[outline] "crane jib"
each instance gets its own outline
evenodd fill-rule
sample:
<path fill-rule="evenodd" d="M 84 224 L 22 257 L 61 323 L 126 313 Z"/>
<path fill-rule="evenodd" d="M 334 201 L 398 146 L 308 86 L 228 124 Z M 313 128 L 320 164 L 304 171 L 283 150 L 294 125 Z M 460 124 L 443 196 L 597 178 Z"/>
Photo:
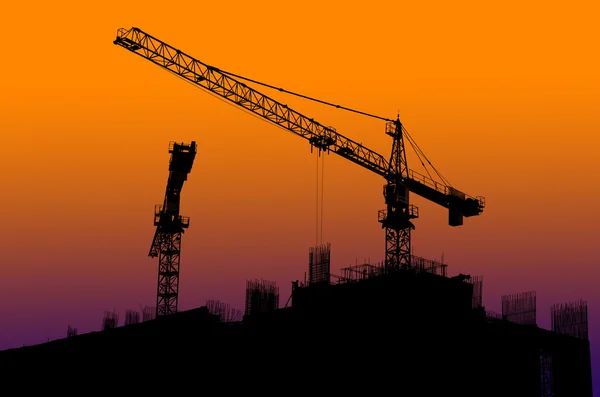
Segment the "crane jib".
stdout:
<path fill-rule="evenodd" d="M 114 43 L 145 58 L 194 84 L 219 96 L 295 134 L 308 140 L 310 144 L 322 150 L 330 151 L 355 163 L 385 178 L 389 183 L 397 182 L 397 175 L 391 175 L 388 160 L 380 154 L 340 134 L 333 127 L 327 127 L 238 81 L 219 68 L 209 66 L 135 27 L 130 29 L 119 29 Z M 468 216 L 479 215 L 483 210 L 486 201 L 481 197 L 471 197 L 444 184 L 436 182 L 432 179 L 408 170 L 408 177 L 402 178 L 403 182 L 410 191 L 437 204 Z"/>
<path fill-rule="evenodd" d="M 389 166 L 386 158 L 378 153 L 338 133 L 332 127 L 327 127 L 273 99 L 228 76 L 226 72 L 197 60 L 177 49 L 137 29 L 120 30 L 115 43 L 186 79 L 191 82 L 257 114 L 262 117 L 286 129 L 314 142 L 329 143 L 320 148 L 325 149 L 335 146 L 334 152 L 346 157 L 350 157 L 370 169 L 377 169 L 377 174 L 386 174 Z"/>

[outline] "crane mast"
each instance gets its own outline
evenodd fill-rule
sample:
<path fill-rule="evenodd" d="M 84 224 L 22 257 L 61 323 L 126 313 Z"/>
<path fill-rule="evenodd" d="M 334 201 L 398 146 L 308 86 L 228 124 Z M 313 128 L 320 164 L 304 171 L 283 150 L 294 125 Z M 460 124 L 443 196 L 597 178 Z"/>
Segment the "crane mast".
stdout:
<path fill-rule="evenodd" d="M 384 190 L 386 209 L 379 211 L 378 218 L 386 232 L 386 257 L 385 264 L 387 268 L 408 267 L 411 261 L 410 243 L 411 231 L 415 227 L 410 220 L 418 217 L 418 208 L 409 203 L 409 191 L 448 209 L 450 226 L 459 226 L 463 224 L 463 217 L 469 217 L 481 214 L 485 205 L 484 197 L 471 197 L 445 183 L 437 182 L 408 168 L 404 143 L 403 127 L 399 119 L 393 120 L 386 119 L 386 134 L 392 137 L 392 151 L 389 161 L 382 155 L 338 133 L 334 128 L 325 126 L 233 78 L 232 74 L 206 64 L 169 45 L 137 28 L 133 27 L 129 29 L 119 29 L 114 43 L 154 63 L 197 86 L 215 94 L 309 141 L 311 145 L 321 150 L 334 153 L 386 179 Z"/>
<path fill-rule="evenodd" d="M 401 123 L 398 118 L 395 122 L 387 122 L 386 132 L 393 140 L 388 171 L 388 182 L 384 187 L 384 196 L 387 209 L 379 211 L 379 221 L 385 229 L 386 239 L 386 254 L 384 263 L 387 269 L 409 268 L 411 263 L 411 230 L 415 228 L 410 219 L 418 218 L 418 211 L 417 207 L 409 203 L 409 190 L 405 182 L 409 179 L 407 162 Z"/>
<path fill-rule="evenodd" d="M 182 234 L 189 225 L 189 217 L 180 216 L 180 196 L 183 185 L 192 167 L 196 152 L 196 144 L 193 140 L 190 145 L 171 142 L 168 149 L 171 156 L 169 167 L 169 175 L 163 205 L 156 205 L 154 217 L 155 232 L 148 256 L 153 258 L 159 256 L 156 313 L 156 318 L 177 312 L 178 302 L 181 243 Z"/>

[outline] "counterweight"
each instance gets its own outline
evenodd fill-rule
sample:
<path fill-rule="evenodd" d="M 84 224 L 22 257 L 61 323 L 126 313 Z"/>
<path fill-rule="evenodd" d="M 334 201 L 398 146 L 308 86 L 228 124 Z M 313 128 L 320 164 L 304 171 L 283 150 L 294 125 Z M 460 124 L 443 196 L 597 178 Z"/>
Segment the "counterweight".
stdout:
<path fill-rule="evenodd" d="M 192 167 L 196 153 L 196 144 L 193 140 L 190 145 L 171 142 L 169 148 L 171 155 L 169 166 L 169 176 L 163 205 L 155 206 L 154 224 L 156 229 L 152 244 L 148 256 L 159 257 L 156 315 L 158 317 L 177 312 L 178 302 L 181 243 L 182 234 L 189 225 L 189 217 L 180 216 L 180 196 L 183 185 Z"/>

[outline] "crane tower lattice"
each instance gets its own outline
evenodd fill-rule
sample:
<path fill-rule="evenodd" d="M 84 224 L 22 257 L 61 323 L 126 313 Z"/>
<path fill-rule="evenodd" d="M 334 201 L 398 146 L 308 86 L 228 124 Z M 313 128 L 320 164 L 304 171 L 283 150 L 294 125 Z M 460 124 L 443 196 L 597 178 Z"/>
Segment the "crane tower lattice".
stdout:
<path fill-rule="evenodd" d="M 378 219 L 385 231 L 386 239 L 386 253 L 385 266 L 387 270 L 409 267 L 411 263 L 411 232 L 414 228 L 412 220 L 418 217 L 418 208 L 409 203 L 409 191 L 448 209 L 448 221 L 450 226 L 461 226 L 464 218 L 481 214 L 485 205 L 484 197 L 472 197 L 452 187 L 447 181 L 438 182 L 408 168 L 405 147 L 405 135 L 409 137 L 398 117 L 394 120 L 378 117 L 386 121 L 386 134 L 392 138 L 392 149 L 389 159 L 337 132 L 334 128 L 325 126 L 235 79 L 250 80 L 206 64 L 194 58 L 137 28 L 133 27 L 129 29 L 119 29 L 114 43 L 156 64 L 195 85 L 221 97 L 305 139 L 320 151 L 332 152 L 385 178 L 386 182 L 383 191 L 387 209 L 379 210 Z"/>
<path fill-rule="evenodd" d="M 181 242 L 182 232 L 189 227 L 189 217 L 180 216 L 180 196 L 183 185 L 192 167 L 196 153 L 196 144 L 193 140 L 190 145 L 171 142 L 168 149 L 171 156 L 169 167 L 169 174 L 164 201 L 163 205 L 156 205 L 154 216 L 155 233 L 149 253 L 149 257 L 158 257 L 158 276 L 156 318 L 177 312 L 178 303 Z"/>

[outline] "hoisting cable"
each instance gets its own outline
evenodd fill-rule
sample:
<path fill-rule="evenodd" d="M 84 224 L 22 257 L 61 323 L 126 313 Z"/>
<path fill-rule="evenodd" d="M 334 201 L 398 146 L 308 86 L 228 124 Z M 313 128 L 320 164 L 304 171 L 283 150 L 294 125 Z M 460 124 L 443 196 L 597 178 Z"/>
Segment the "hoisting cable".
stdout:
<path fill-rule="evenodd" d="M 322 160 L 321 179 L 321 197 L 319 197 L 319 165 L 318 160 L 320 156 L 321 149 L 318 149 L 316 176 L 316 240 L 316 244 L 319 245 L 322 238 L 323 230 L 323 211 L 324 193 L 323 195 L 324 187 L 324 155 Z M 240 108 L 238 105 L 226 100 L 220 96 L 208 90 L 208 94 L 225 103 L 237 109 L 240 109 L 251 116 L 255 117 L 261 121 L 268 122 L 268 121 L 243 107 Z M 196 88 L 201 88 L 189 80 L 179 75 L 175 74 L 175 76 Z M 282 125 L 278 125 L 280 128 L 285 129 Z M 231 74 L 233 76 L 244 78 L 239 76 Z M 172 73 L 169 69 L 165 70 Z M 222 71 L 220 72 L 226 74 L 226 73 Z M 340 108 L 344 109 L 346 108 L 340 107 Z M 371 117 L 377 117 L 376 115 Z M 318 218 L 320 213 L 320 219 Z M 262 84 L 268 86 L 270 85 Z M 251 81 L 250 79 L 246 79 Z"/>
<path fill-rule="evenodd" d="M 431 162 L 427 157 L 423 151 L 412 137 L 410 137 L 410 138 L 416 147 L 426 160 L 429 165 L 431 166 L 435 173 L 439 176 L 443 183 L 445 183 L 448 187 L 452 187 L 451 183 L 443 176 Z M 408 136 L 409 135 L 405 128 L 404 130 Z"/>
<path fill-rule="evenodd" d="M 338 105 L 301 94 L 297 93 L 265 83 L 236 74 L 222 70 L 212 66 L 206 65 L 209 69 L 213 69 L 225 75 L 238 78 L 250 82 L 270 88 L 285 93 L 320 103 L 340 109 L 345 110 L 377 119 L 388 121 L 393 121 L 387 118 Z M 425 159 L 434 171 L 447 186 L 451 186 L 447 179 L 436 169 L 402 124 L 402 129 L 416 153 L 419 152 Z M 240 108 L 235 104 L 233 104 L 217 95 L 211 92 L 208 92 L 212 95 L 233 107 Z M 263 121 L 266 121 L 250 111 L 242 107 L 242 109 L 251 115 Z M 196 87 L 199 88 L 197 85 L 186 79 L 176 74 L 176 76 Z"/>
<path fill-rule="evenodd" d="M 407 140 L 413 149 L 415 153 L 417 158 L 425 170 L 425 171 L 429 177 L 429 178 L 433 180 L 433 178 L 420 155 L 418 150 L 415 146 L 414 141 L 406 135 Z"/>
<path fill-rule="evenodd" d="M 264 83 L 232 73 L 224 71 L 217 68 L 209 67 L 221 73 L 229 76 L 234 77 L 263 86 L 285 93 L 296 96 L 316 102 L 334 107 L 340 109 L 345 110 L 359 114 L 378 119 L 386 121 L 392 121 L 390 119 L 357 110 L 339 105 L 301 94 L 290 91 L 282 88 L 276 87 L 266 83 Z"/>
<path fill-rule="evenodd" d="M 323 223 L 324 193 L 324 161 L 325 155 L 322 156 L 321 167 L 321 210 L 320 219 L 321 223 L 320 228 L 320 242 L 318 243 L 322 244 L 323 242 Z"/>
<path fill-rule="evenodd" d="M 321 156 L 321 149 L 317 149 L 316 177 L 316 244 L 317 246 L 321 245 L 323 240 L 323 212 L 324 204 L 323 206 L 324 198 L 324 161 L 325 155 Z M 319 158 L 321 158 L 321 173 L 320 188 L 319 186 Z"/>
<path fill-rule="evenodd" d="M 387 118 L 368 113 L 339 105 L 301 94 L 297 93 L 265 83 L 239 75 L 214 68 L 220 72 L 220 73 L 234 77 L 279 91 L 285 93 L 323 104 L 340 109 L 345 110 L 377 119 L 385 121 L 393 121 Z M 425 154 L 411 137 L 406 129 L 402 126 L 404 132 L 408 138 L 409 142 L 417 154 L 420 153 L 433 170 L 443 182 L 445 184 L 450 187 L 452 186 L 447 179 L 435 168 Z M 427 169 L 426 170 L 432 180 L 433 178 Z M 419 159 L 425 168 L 425 165 L 419 157 Z"/>
<path fill-rule="evenodd" d="M 294 92 L 249 78 L 236 74 L 222 70 L 213 66 L 205 65 L 209 68 L 229 76 L 234 77 L 285 93 L 323 104 L 340 109 L 345 110 L 377 119 L 385 121 L 392 121 L 391 119 L 346 107 Z M 425 154 L 416 143 L 416 142 L 410 135 L 403 125 L 402 129 L 407 138 L 407 139 L 415 151 L 415 153 L 420 153 L 433 170 L 443 182 L 445 184 L 451 188 L 451 185 L 447 179 L 442 175 L 430 161 Z M 214 96 L 233 107 L 239 108 L 239 107 L 213 93 L 209 92 Z M 251 115 L 261 120 L 266 121 L 247 109 L 241 108 Z M 199 88 L 197 85 L 186 79 L 176 74 L 176 76 L 181 78 L 192 85 Z M 425 165 L 419 157 L 419 159 L 425 168 Z M 431 175 L 426 168 L 427 172 L 432 179 Z M 317 225 L 317 236 L 318 234 L 318 223 Z"/>
<path fill-rule="evenodd" d="M 418 146 L 412 137 L 408 139 L 410 144 L 415 152 L 418 158 L 430 179 L 436 183 L 434 178 L 431 174 L 428 168 L 423 159 L 430 165 L 434 172 L 438 175 L 442 185 L 449 187 L 451 187 L 450 183 L 443 177 L 431 163 L 420 148 Z"/>
<path fill-rule="evenodd" d="M 415 140 L 411 137 L 407 130 L 402 126 L 403 132 L 409 142 L 417 154 L 417 156 L 425 168 L 425 165 L 420 158 L 419 153 L 421 154 L 426 161 L 431 167 L 441 180 L 445 184 L 449 187 L 453 186 L 449 182 L 436 168 L 430 161 L 427 157 L 423 151 L 418 145 Z M 429 170 L 427 172 L 432 180 L 434 178 L 429 174 Z"/>
<path fill-rule="evenodd" d="M 319 151 L 317 151 L 316 160 L 316 246 L 320 245 L 319 244 Z"/>

